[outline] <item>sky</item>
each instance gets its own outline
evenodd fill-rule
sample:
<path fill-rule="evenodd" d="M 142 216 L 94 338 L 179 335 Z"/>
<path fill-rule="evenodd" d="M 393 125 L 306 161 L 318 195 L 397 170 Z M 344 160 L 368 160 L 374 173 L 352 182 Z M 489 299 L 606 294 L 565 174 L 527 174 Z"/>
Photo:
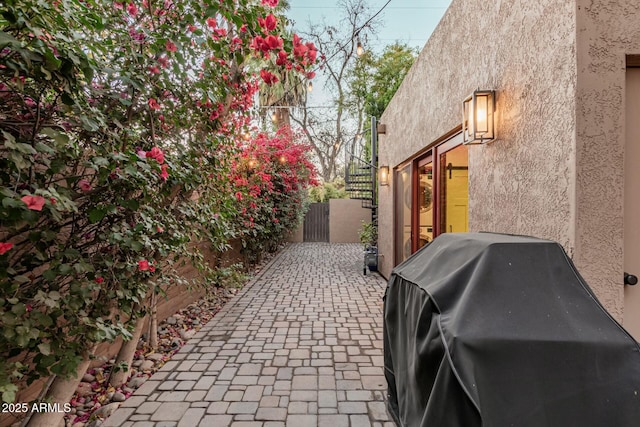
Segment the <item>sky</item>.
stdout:
<path fill-rule="evenodd" d="M 416 48 L 420 51 L 439 22 L 452 0 L 391 0 L 377 18 L 383 23 L 378 29 L 377 40 L 368 41 L 370 45 L 364 47 L 379 53 L 388 45 L 398 41 Z M 287 15 L 294 23 L 294 30 L 302 32 L 309 27 L 308 22 L 317 23 L 322 22 L 323 16 L 327 23 L 338 23 L 340 11 L 338 6 L 339 0 L 289 0 L 290 6 Z M 317 105 L 327 102 L 318 81 L 314 85 L 314 90 L 310 97 L 308 105 Z M 370 5 L 370 14 L 373 15 L 384 6 L 387 0 L 364 0 Z"/>
<path fill-rule="evenodd" d="M 381 51 L 384 46 L 399 41 L 421 49 L 424 45 L 442 17 L 452 0 L 391 0 L 379 16 L 383 24 L 378 30 L 379 39 L 372 48 L 376 51 Z M 309 21 L 318 23 L 323 15 L 329 23 L 336 22 L 339 13 L 338 0 L 290 0 L 290 8 L 287 14 L 295 23 L 294 28 L 305 29 Z M 366 0 L 369 5 L 372 15 L 382 8 L 388 0 Z"/>

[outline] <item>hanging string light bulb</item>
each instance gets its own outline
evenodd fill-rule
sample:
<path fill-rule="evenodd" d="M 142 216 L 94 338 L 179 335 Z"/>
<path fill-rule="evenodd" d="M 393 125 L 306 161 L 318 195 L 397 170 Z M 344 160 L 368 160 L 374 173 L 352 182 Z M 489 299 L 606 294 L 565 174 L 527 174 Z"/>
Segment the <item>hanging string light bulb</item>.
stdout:
<path fill-rule="evenodd" d="M 313 90 L 313 85 L 312 81 L 309 81 L 307 86 L 307 90 L 308 92 L 312 92 Z"/>
<path fill-rule="evenodd" d="M 358 36 L 357 40 L 357 44 L 356 53 L 358 56 L 362 56 L 364 53 L 364 49 L 362 44 Z"/>

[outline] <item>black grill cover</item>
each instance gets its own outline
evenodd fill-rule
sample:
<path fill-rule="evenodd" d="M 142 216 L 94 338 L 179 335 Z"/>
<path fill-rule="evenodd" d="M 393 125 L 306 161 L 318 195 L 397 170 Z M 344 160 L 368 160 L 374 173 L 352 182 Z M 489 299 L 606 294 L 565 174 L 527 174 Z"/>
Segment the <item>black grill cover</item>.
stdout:
<path fill-rule="evenodd" d="M 386 292 L 384 314 L 384 337 L 385 375 L 389 386 L 388 409 L 399 426 L 455 427 L 546 427 L 640 427 L 640 356 L 638 343 L 604 310 L 559 244 L 535 238 L 484 233 L 442 234 L 393 270 Z"/>

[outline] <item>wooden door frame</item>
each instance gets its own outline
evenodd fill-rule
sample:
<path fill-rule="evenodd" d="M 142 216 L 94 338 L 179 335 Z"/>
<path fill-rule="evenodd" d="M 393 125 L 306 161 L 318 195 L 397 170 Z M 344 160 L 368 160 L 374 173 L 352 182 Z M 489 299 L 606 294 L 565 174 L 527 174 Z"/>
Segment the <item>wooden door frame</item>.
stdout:
<path fill-rule="evenodd" d="M 442 228 L 442 216 L 443 208 L 442 201 L 446 195 L 443 192 L 443 188 L 441 180 L 442 169 L 446 167 L 441 164 L 441 162 L 444 154 L 462 145 L 463 137 L 462 133 L 456 134 L 434 148 L 434 156 L 436 160 L 438 169 L 437 182 L 434 181 L 434 199 L 435 203 L 434 210 L 434 238 L 443 233 Z M 434 177 L 436 177 L 435 170 L 434 172 Z"/>
<path fill-rule="evenodd" d="M 640 89 L 640 55 L 629 56 L 627 58 L 627 68 L 625 74 L 625 102 L 624 106 L 625 128 L 625 155 L 623 161 L 623 240 L 622 244 L 623 252 L 623 271 L 619 273 L 622 280 L 622 272 L 638 276 L 640 272 L 635 261 L 637 257 L 638 233 L 631 219 L 636 217 L 632 214 L 638 210 L 634 195 L 630 192 L 637 189 L 636 177 L 628 171 L 638 171 L 633 166 L 639 155 L 637 145 L 631 143 L 632 138 L 638 138 L 630 117 L 640 109 L 640 102 L 637 97 Z M 640 285 L 630 286 L 624 284 L 623 309 L 623 325 L 636 340 L 640 340 Z M 633 182 L 634 186 L 629 185 Z"/>
<path fill-rule="evenodd" d="M 419 204 L 420 179 L 418 171 L 421 167 L 431 162 L 433 165 L 433 150 L 430 151 L 414 160 L 412 167 L 412 195 L 411 218 L 411 252 L 414 253 L 418 250 L 420 230 L 420 214 L 419 209 L 415 209 Z M 436 205 L 434 198 L 433 209 L 434 213 L 432 213 L 435 217 L 435 211 Z M 432 172 L 435 177 L 435 167 Z"/>
<path fill-rule="evenodd" d="M 394 265 L 397 265 L 402 262 L 404 247 L 404 243 L 403 239 L 400 239 L 400 235 L 404 236 L 402 230 L 399 230 L 399 221 L 401 217 L 404 218 L 403 205 L 397 202 L 399 198 L 398 183 L 401 171 L 410 165 L 409 172 L 411 174 L 410 181 L 411 185 L 413 186 L 414 167 L 407 162 L 403 162 L 393 169 L 393 204 L 393 225 Z M 411 233 L 410 234 L 411 244 L 413 244 L 413 217 L 410 220 Z M 404 194 L 402 194 L 400 199 L 404 200 Z M 412 197 L 412 206 L 414 202 Z"/>
<path fill-rule="evenodd" d="M 441 225 L 442 204 L 441 202 L 443 195 L 440 175 L 442 167 L 440 162 L 443 155 L 462 144 L 463 136 L 461 131 L 450 136 L 409 161 L 411 165 L 412 204 L 411 209 L 411 252 L 414 253 L 418 250 L 419 240 L 419 209 L 416 209 L 419 203 L 419 176 L 418 172 L 420 167 L 430 162 L 433 164 L 433 184 L 432 188 L 433 206 L 432 212 L 433 216 L 433 239 L 442 234 Z M 406 167 L 409 162 L 404 162 L 394 169 L 399 171 Z M 394 236 L 394 240 L 397 244 L 397 236 Z M 396 199 L 394 192 L 394 204 Z"/>
<path fill-rule="evenodd" d="M 401 248 L 398 244 L 399 238 L 398 222 L 402 213 L 398 204 L 398 175 L 401 170 L 408 166 L 411 174 L 410 182 L 412 187 L 410 225 L 411 253 L 415 253 L 418 249 L 419 239 L 419 209 L 415 209 L 418 205 L 419 180 L 418 171 L 419 167 L 431 161 L 433 165 L 433 210 L 433 239 L 442 233 L 441 227 L 442 223 L 441 218 L 442 210 L 441 197 L 443 196 L 440 176 L 441 170 L 440 160 L 444 154 L 461 145 L 463 141 L 463 137 L 460 126 L 420 151 L 410 158 L 394 167 L 393 171 L 394 175 L 393 201 L 393 220 L 394 266 L 401 262 L 404 249 L 403 241 Z"/>

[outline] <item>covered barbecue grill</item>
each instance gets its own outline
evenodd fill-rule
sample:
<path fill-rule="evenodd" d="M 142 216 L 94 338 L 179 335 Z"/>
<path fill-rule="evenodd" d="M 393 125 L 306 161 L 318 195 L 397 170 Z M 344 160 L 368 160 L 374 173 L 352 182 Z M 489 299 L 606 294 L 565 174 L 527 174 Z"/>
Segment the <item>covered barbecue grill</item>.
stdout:
<path fill-rule="evenodd" d="M 636 427 L 640 426 L 640 349 L 637 342 L 609 315 L 580 276 L 560 245 L 554 242 L 527 237 L 482 233 L 442 234 L 393 270 L 385 296 L 384 325 L 385 374 L 388 384 L 388 410 L 399 426 L 448 427 L 568 427 Z"/>

